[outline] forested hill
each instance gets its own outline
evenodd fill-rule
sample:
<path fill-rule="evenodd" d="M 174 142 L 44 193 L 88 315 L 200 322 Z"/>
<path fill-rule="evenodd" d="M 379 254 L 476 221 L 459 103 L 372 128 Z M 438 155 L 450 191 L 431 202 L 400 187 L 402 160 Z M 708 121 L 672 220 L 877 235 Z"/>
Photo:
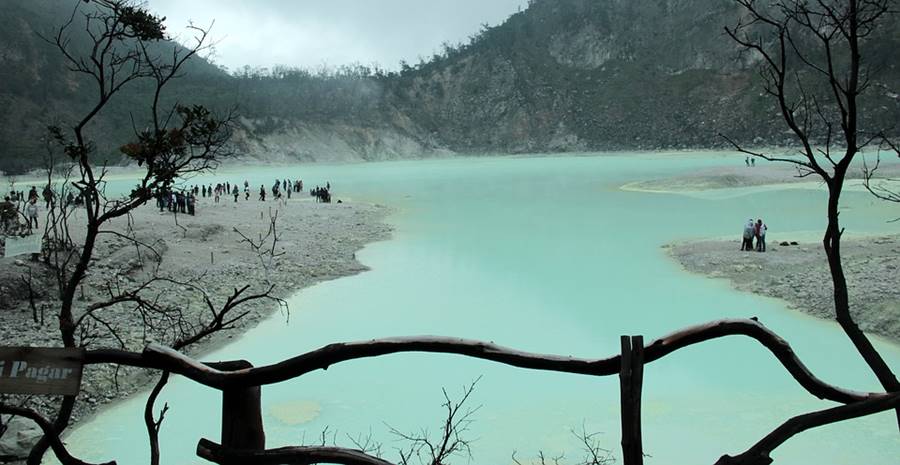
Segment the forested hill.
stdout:
<path fill-rule="evenodd" d="M 265 160 L 368 160 L 417 157 L 448 153 L 483 154 L 629 149 L 705 148 L 723 145 L 719 131 L 754 145 L 781 145 L 789 142 L 773 102 L 763 97 L 751 55 L 741 55 L 722 30 L 740 17 L 740 9 L 728 0 L 533 0 L 528 8 L 495 27 L 486 28 L 467 43 L 443 49 L 427 60 L 391 73 L 368 67 L 351 67 L 324 73 L 288 69 L 244 70 L 230 75 L 197 59 L 170 97 L 223 109 L 236 104 L 242 116 L 236 142 L 242 155 Z M 0 171 L 18 171 L 38 165 L 45 151 L 41 142 L 46 124 L 71 122 L 95 96 L 84 80 L 65 72 L 60 53 L 37 37 L 67 19 L 73 4 L 70 0 L 5 1 L 0 33 Z M 900 119 L 900 72 L 895 61 L 900 39 L 900 21 L 895 21 L 886 33 L 867 43 L 866 58 L 878 73 L 864 107 L 867 125 L 885 127 Z M 128 140 L 133 114 L 140 120 L 142 89 L 138 85 L 119 97 L 92 129 L 100 157 L 117 160 L 117 147 Z"/>
<path fill-rule="evenodd" d="M 743 11 L 730 0 L 536 0 L 526 11 L 513 15 L 502 25 L 485 31 L 469 45 L 452 51 L 402 77 L 395 88 L 406 104 L 410 117 L 437 135 L 441 141 L 457 151 L 506 151 L 517 152 L 622 149 L 698 148 L 723 145 L 720 132 L 752 145 L 780 145 L 790 142 L 774 102 L 763 96 L 754 57 L 741 51 L 724 33 L 724 27 L 735 25 Z M 873 70 L 881 72 L 873 82 L 872 101 L 866 101 L 865 114 L 884 127 L 900 117 L 900 69 L 896 60 L 900 34 L 900 17 L 886 28 L 886 34 L 871 39 L 865 57 Z"/>
<path fill-rule="evenodd" d="M 46 128 L 48 124 L 71 125 L 96 102 L 97 88 L 86 77 L 68 71 L 61 53 L 44 39 L 55 37 L 56 30 L 72 16 L 73 8 L 80 2 L 65 0 L 12 0 L 2 2 L 0 18 L 0 171 L 14 173 L 41 165 L 47 153 Z M 89 134 L 97 145 L 98 156 L 112 161 L 120 160 L 118 150 L 132 135 L 132 115 L 139 128 L 149 108 L 137 102 L 146 102 L 149 89 L 146 85 L 136 84 L 117 96 L 89 129 Z M 193 60 L 184 68 L 193 81 L 203 81 L 223 74 L 218 68 L 202 60 Z M 82 20 L 72 27 L 74 32 L 70 46 L 73 53 L 85 53 L 87 45 Z M 182 96 L 190 92 L 191 80 L 182 80 L 179 84 Z M 159 45 L 161 52 L 167 52 L 177 45 L 167 43 Z"/>

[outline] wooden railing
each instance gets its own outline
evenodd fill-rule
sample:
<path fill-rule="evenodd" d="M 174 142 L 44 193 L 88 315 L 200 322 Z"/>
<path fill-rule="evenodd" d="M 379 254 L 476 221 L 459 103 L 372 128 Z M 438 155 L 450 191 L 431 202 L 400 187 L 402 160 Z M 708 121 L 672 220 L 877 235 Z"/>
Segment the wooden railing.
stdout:
<path fill-rule="evenodd" d="M 222 429 L 220 443 L 199 438 L 197 455 L 218 464 L 296 464 L 333 463 L 351 465 L 388 465 L 386 461 L 357 450 L 334 447 L 291 447 L 266 450 L 260 400 L 261 386 L 283 382 L 345 361 L 408 352 L 455 354 L 528 369 L 569 373 L 592 376 L 619 376 L 621 391 L 622 452 L 624 465 L 638 465 L 643 463 L 641 423 L 641 394 L 644 366 L 687 346 L 729 336 L 744 336 L 754 339 L 767 349 L 805 390 L 815 397 L 844 405 L 792 417 L 746 451 L 735 456 L 723 455 L 716 465 L 759 465 L 772 463 L 771 452 L 793 436 L 811 428 L 893 409 L 900 409 L 900 392 L 880 393 L 853 391 L 829 384 L 816 377 L 801 361 L 787 342 L 755 319 L 717 321 L 684 329 L 653 341 L 644 347 L 642 336 L 622 336 L 621 354 L 599 359 L 582 358 L 525 352 L 481 341 L 439 337 L 407 337 L 332 344 L 272 365 L 254 367 L 245 361 L 202 363 L 172 349 L 158 345 L 149 345 L 141 353 L 109 349 L 86 351 L 86 364 L 114 364 L 153 369 L 181 375 L 191 380 L 222 391 Z M 54 443 L 53 450 L 65 465 L 83 464 L 69 455 L 61 444 Z M 49 435 L 53 425 L 40 425 Z"/>

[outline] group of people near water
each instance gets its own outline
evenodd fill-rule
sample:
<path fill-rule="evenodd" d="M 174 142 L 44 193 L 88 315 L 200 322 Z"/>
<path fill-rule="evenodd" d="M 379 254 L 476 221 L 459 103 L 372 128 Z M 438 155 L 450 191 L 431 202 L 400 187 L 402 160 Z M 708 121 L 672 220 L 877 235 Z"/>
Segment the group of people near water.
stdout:
<path fill-rule="evenodd" d="M 219 203 L 222 196 L 232 196 L 234 202 L 238 202 L 242 192 L 245 200 L 250 200 L 251 192 L 249 181 L 245 180 L 243 183 L 243 189 L 236 183 L 222 182 L 215 185 L 201 186 L 199 192 L 202 197 L 213 197 L 215 203 Z M 286 198 L 290 199 L 293 193 L 303 192 L 303 181 L 299 179 L 295 180 L 282 179 L 282 180 L 276 179 L 272 186 L 270 191 L 266 189 L 265 185 L 260 185 L 258 193 L 258 201 L 266 201 L 271 191 L 271 198 L 278 200 Z"/>
<path fill-rule="evenodd" d="M 316 202 L 327 203 L 331 203 L 331 197 L 330 190 L 331 186 L 329 181 L 324 188 L 317 186 L 313 189 L 310 190 L 310 195 L 316 198 Z"/>
<path fill-rule="evenodd" d="M 37 197 L 30 198 L 26 201 L 22 192 L 11 192 L 10 195 L 4 196 L 3 202 L 0 205 L 0 232 L 7 234 L 15 234 L 19 232 L 21 226 L 19 220 L 20 216 L 25 218 L 26 222 L 25 226 L 28 230 L 38 227 L 38 212 Z"/>
<path fill-rule="evenodd" d="M 741 251 L 749 251 L 766 252 L 766 241 L 765 241 L 767 226 L 762 219 L 758 219 L 754 222 L 753 218 L 749 218 L 743 229 Z"/>
<path fill-rule="evenodd" d="M 245 201 L 250 200 L 251 192 L 249 181 L 245 180 L 243 183 L 243 190 L 238 183 L 222 182 L 215 185 L 203 186 L 199 188 L 198 194 L 204 197 L 213 197 L 215 203 L 219 203 L 222 196 L 232 196 L 234 202 L 238 202 L 242 192 Z M 284 198 L 290 199 L 293 192 L 303 192 L 303 180 L 298 180 L 276 179 L 269 192 L 264 185 L 260 185 L 258 199 L 260 201 L 265 201 L 271 191 L 271 197 L 277 200 Z"/>
<path fill-rule="evenodd" d="M 40 208 L 39 203 L 42 197 L 45 209 L 55 208 L 57 195 L 49 183 L 40 193 L 35 185 L 28 192 L 11 190 L 0 203 L 0 233 L 9 234 L 27 233 L 39 227 Z M 250 200 L 251 192 L 250 183 L 245 179 L 242 187 L 236 183 L 226 182 L 204 185 L 195 185 L 180 189 L 167 188 L 155 190 L 154 197 L 159 211 L 195 215 L 197 211 L 198 199 L 212 197 L 215 203 L 219 203 L 222 196 L 231 196 L 237 203 L 243 191 L 244 200 Z M 277 200 L 290 199 L 293 193 L 301 193 L 304 189 L 303 180 L 276 179 L 268 191 L 265 185 L 260 185 L 258 201 L 266 201 L 267 197 Z M 309 191 L 310 196 L 314 197 L 317 202 L 331 203 L 331 185 L 329 181 L 325 187 L 317 186 Z M 82 193 L 75 194 L 71 189 L 62 198 L 62 208 L 83 205 L 85 200 Z M 25 219 L 24 225 L 19 221 L 20 217 Z M 137 192 L 138 186 L 132 194 Z"/>
<path fill-rule="evenodd" d="M 192 216 L 196 214 L 197 187 L 193 185 L 190 189 L 184 190 L 158 189 L 154 194 L 156 200 L 156 204 L 160 212 L 167 211 L 174 213 L 185 213 Z"/>
<path fill-rule="evenodd" d="M 215 203 L 219 203 L 223 197 L 233 197 L 233 202 L 237 203 L 242 195 L 245 201 L 249 201 L 251 196 L 251 187 L 249 181 L 244 180 L 242 185 L 228 181 L 205 185 L 193 185 L 186 189 L 176 190 L 160 190 L 155 193 L 157 205 L 161 212 L 167 210 L 171 212 L 195 215 L 198 198 L 212 198 Z M 263 184 L 259 187 L 257 200 L 264 202 L 269 198 L 276 200 L 283 200 L 290 199 L 294 193 L 304 192 L 304 185 L 302 180 L 276 179 L 269 189 Z M 324 188 L 318 186 L 310 191 L 310 195 L 316 198 L 317 202 L 331 203 L 331 185 L 329 181 Z"/>
<path fill-rule="evenodd" d="M 19 233 L 22 226 L 19 221 L 20 216 L 26 220 L 24 225 L 26 233 L 39 227 L 40 198 L 42 198 L 46 209 L 54 208 L 56 201 L 56 195 L 49 183 L 39 194 L 36 186 L 32 186 L 28 192 L 11 190 L 0 203 L 0 232 L 11 234 Z M 76 197 L 70 190 L 63 201 L 63 206 L 77 205 L 84 200 L 80 194 Z"/>

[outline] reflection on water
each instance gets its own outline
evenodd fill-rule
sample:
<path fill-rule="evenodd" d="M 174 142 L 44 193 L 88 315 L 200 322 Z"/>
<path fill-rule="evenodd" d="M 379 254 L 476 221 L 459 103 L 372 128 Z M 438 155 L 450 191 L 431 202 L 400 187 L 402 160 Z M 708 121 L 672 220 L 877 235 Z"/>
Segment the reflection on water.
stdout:
<path fill-rule="evenodd" d="M 743 158 L 690 154 L 625 156 L 450 160 L 335 166 L 267 167 L 220 173 L 217 179 L 258 184 L 286 176 L 303 178 L 306 187 L 331 181 L 337 197 L 384 203 L 396 209 L 390 220 L 396 229 L 393 239 L 369 246 L 357 256 L 373 271 L 306 289 L 291 299 L 291 323 L 276 315 L 208 359 L 246 358 L 259 366 L 332 342 L 387 336 L 433 334 L 483 339 L 525 350 L 591 357 L 617 354 L 620 334 L 643 334 L 650 340 L 686 325 L 719 318 L 755 316 L 791 341 L 800 357 L 823 379 L 857 389 L 878 389 L 878 385 L 835 325 L 787 310 L 780 302 L 733 291 L 727 283 L 686 274 L 667 258 L 661 245 L 691 238 L 739 234 L 742 223 L 750 216 L 765 218 L 773 240 L 792 231 L 819 231 L 824 225 L 824 194 L 818 189 L 743 189 L 739 195 L 681 195 L 620 191 L 623 184 L 706 167 L 743 162 Z M 538 452 L 579 454 L 571 428 L 599 431 L 605 447 L 618 450 L 618 379 L 531 372 L 453 356 L 408 354 L 351 362 L 263 390 L 269 447 L 312 441 L 328 426 L 342 445 L 350 445 L 346 435 L 374 433 L 390 460 L 397 444 L 385 423 L 403 431 L 438 430 L 442 418 L 441 387 L 458 394 L 462 386 L 483 375 L 471 403 L 483 405 L 472 428 L 474 464 L 508 464 L 513 450 L 522 459 Z M 691 347 L 646 367 L 644 417 L 646 463 L 677 464 L 713 463 L 721 454 L 741 452 L 790 416 L 832 405 L 813 398 L 796 385 L 769 353 L 752 341 L 734 338 Z M 896 465 L 900 450 L 893 415 L 888 413 L 804 433 L 776 451 L 778 463 Z M 162 399 L 172 407 L 162 430 L 163 463 L 203 463 L 193 455 L 199 437 L 218 438 L 220 400 L 214 391 L 177 379 L 166 388 Z M 141 414 L 143 397 L 124 402 L 77 429 L 69 438 L 73 451 L 90 460 L 116 459 L 122 464 L 147 463 Z M 897 207 L 874 201 L 863 193 L 849 192 L 843 217 L 850 231 L 895 232 L 897 227 L 884 221 L 898 216 Z M 889 363 L 900 368 L 900 348 L 879 342 Z"/>

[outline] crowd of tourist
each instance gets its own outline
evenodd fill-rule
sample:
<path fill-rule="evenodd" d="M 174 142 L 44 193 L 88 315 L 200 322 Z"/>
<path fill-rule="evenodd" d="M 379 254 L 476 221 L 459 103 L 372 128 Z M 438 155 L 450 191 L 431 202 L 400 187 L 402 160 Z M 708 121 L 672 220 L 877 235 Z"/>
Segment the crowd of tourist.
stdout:
<path fill-rule="evenodd" d="M 154 196 L 156 200 L 156 205 L 160 212 L 168 211 L 174 213 L 184 213 L 192 216 L 196 214 L 196 187 L 189 190 L 157 190 Z"/>
<path fill-rule="evenodd" d="M 211 199 L 214 204 L 229 199 L 236 203 L 242 198 L 246 201 L 251 201 L 251 185 L 246 179 L 242 184 L 227 181 L 214 184 L 194 185 L 189 187 L 160 189 L 154 192 L 155 204 L 159 211 L 192 215 L 196 215 L 200 199 Z M 20 234 L 40 227 L 40 205 L 49 210 L 56 207 L 57 194 L 49 184 L 39 193 L 36 186 L 32 186 L 28 192 L 11 190 L 0 205 L 0 233 L 9 234 Z M 302 193 L 304 189 L 303 180 L 276 179 L 268 189 L 264 184 L 259 186 L 257 201 L 263 202 L 267 200 L 284 201 L 291 199 L 292 195 Z M 329 181 L 324 188 L 317 186 L 308 192 L 318 202 L 331 203 L 331 185 Z M 61 208 L 83 205 L 84 199 L 81 193 L 76 194 L 70 189 L 62 198 Z"/>
<path fill-rule="evenodd" d="M 36 186 L 32 186 L 28 192 L 11 189 L 8 194 L 4 196 L 3 201 L 0 205 L 0 233 L 7 234 L 24 234 L 40 227 L 40 216 L 41 204 L 45 210 L 49 210 L 57 206 L 57 191 L 56 193 L 48 183 L 39 193 Z M 74 194 L 70 189 L 62 198 L 61 207 L 66 208 L 83 205 L 84 199 L 82 194 Z"/>
<path fill-rule="evenodd" d="M 8 234 L 16 234 L 35 229 L 39 227 L 39 203 L 42 199 L 46 209 L 54 208 L 56 197 L 51 187 L 47 185 L 39 194 L 36 186 L 32 186 L 28 192 L 11 190 L 4 198 L 0 206 L 0 232 Z M 24 218 L 24 224 L 19 220 Z M 75 201 L 71 197 L 70 202 Z"/>
<path fill-rule="evenodd" d="M 198 199 L 211 198 L 214 204 L 230 200 L 235 203 L 239 202 L 242 197 L 244 201 L 251 201 L 252 188 L 248 180 L 244 180 L 242 184 L 227 181 L 204 185 L 193 185 L 185 189 L 160 191 L 156 191 L 157 206 L 161 212 L 165 211 L 195 215 Z M 272 185 L 268 188 L 263 184 L 259 186 L 255 200 L 264 202 L 268 199 L 277 201 L 291 199 L 293 194 L 304 192 L 303 180 L 276 179 Z M 316 197 L 317 201 L 331 203 L 330 181 L 325 188 L 316 187 L 310 191 L 310 195 Z"/>

